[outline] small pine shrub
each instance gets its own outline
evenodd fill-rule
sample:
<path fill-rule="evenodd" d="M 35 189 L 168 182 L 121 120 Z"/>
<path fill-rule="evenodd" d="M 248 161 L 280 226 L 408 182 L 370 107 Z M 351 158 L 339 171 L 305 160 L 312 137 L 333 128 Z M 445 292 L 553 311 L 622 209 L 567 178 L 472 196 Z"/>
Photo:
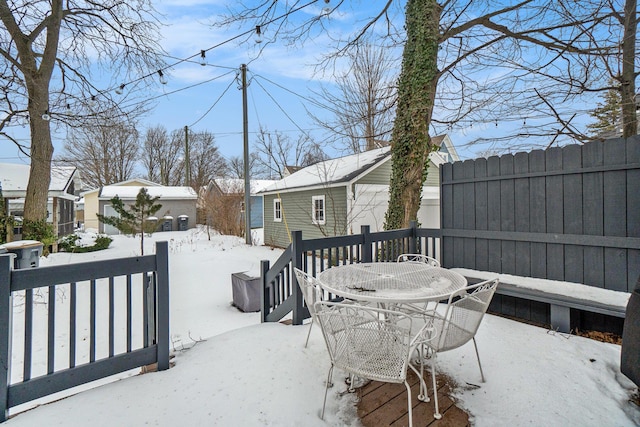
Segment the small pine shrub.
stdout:
<path fill-rule="evenodd" d="M 94 244 L 90 246 L 78 246 L 79 235 L 74 234 L 63 237 L 59 242 L 58 245 L 59 250 L 67 252 L 76 253 L 81 253 L 92 252 L 107 249 L 112 241 L 113 239 L 106 235 L 98 235 L 95 240 Z"/>

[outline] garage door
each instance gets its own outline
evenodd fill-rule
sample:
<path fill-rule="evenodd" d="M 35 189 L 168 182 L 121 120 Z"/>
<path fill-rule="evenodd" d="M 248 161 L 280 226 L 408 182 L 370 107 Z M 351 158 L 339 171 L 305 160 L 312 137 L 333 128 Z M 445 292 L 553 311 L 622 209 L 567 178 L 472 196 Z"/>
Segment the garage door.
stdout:
<path fill-rule="evenodd" d="M 115 227 L 108 224 L 103 224 L 104 228 L 103 232 L 108 235 L 115 235 L 120 234 L 120 231 Z M 108 216 L 119 217 L 119 215 L 111 205 L 105 205 L 104 207 L 104 211 L 103 215 Z"/>
<path fill-rule="evenodd" d="M 378 185 L 364 185 L 360 184 L 355 186 L 356 198 L 354 202 L 353 208 L 351 229 L 353 233 L 360 233 L 360 229 L 361 225 L 369 225 L 372 232 L 381 231 L 384 229 L 384 221 L 389 199 L 388 186 Z M 439 195 L 439 187 L 425 187 L 423 189 L 421 205 L 417 215 L 421 227 L 426 228 L 440 228 Z"/>

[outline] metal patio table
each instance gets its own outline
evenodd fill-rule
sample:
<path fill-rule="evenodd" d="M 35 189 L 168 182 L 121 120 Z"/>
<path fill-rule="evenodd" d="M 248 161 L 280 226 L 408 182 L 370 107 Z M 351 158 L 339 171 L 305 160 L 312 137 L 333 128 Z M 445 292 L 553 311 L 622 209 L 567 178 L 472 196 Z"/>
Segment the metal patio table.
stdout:
<path fill-rule="evenodd" d="M 383 304 L 408 304 L 442 300 L 448 298 L 450 294 L 467 286 L 467 279 L 459 273 L 440 267 L 434 267 L 424 263 L 404 262 L 375 262 L 373 263 L 358 263 L 333 267 L 318 274 L 318 279 L 322 288 L 331 293 L 348 299 Z"/>

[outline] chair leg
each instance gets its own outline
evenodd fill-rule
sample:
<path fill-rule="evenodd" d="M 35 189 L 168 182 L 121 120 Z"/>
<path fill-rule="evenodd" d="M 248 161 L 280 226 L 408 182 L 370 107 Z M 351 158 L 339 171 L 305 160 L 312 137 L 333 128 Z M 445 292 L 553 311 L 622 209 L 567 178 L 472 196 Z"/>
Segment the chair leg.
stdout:
<path fill-rule="evenodd" d="M 412 416 L 412 405 L 411 390 L 409 385 L 405 379 L 404 383 L 407 390 L 408 408 L 409 423 L 409 427 L 413 427 Z"/>
<path fill-rule="evenodd" d="M 409 362 L 409 367 L 415 372 L 419 379 L 420 383 L 420 387 L 419 391 L 418 400 L 425 402 L 430 402 L 430 399 L 428 395 L 428 390 L 426 384 L 424 380 L 424 363 L 425 359 L 424 352 L 425 351 L 424 344 L 416 349 L 418 353 L 418 360 L 417 360 L 420 364 L 420 372 Z"/>
<path fill-rule="evenodd" d="M 332 384 L 332 378 L 333 370 L 334 366 L 332 365 L 329 370 L 325 388 L 325 392 L 322 411 L 321 414 L 321 419 L 324 420 L 324 416 L 327 397 L 328 389 Z"/>
<path fill-rule="evenodd" d="M 475 338 L 474 336 L 473 341 L 473 342 L 476 354 L 479 367 L 481 375 L 482 382 L 485 382 L 485 378 L 483 372 L 481 364 L 478 350 Z"/>
<path fill-rule="evenodd" d="M 305 343 L 305 348 L 307 347 L 310 336 L 311 330 L 313 326 L 313 319 L 312 319 L 309 325 L 309 327 L 307 337 Z"/>
<path fill-rule="evenodd" d="M 433 386 L 434 400 L 434 419 L 441 419 L 442 416 L 439 412 L 438 394 L 436 378 L 436 374 L 435 361 L 437 353 L 434 351 L 431 355 L 431 373 Z"/>

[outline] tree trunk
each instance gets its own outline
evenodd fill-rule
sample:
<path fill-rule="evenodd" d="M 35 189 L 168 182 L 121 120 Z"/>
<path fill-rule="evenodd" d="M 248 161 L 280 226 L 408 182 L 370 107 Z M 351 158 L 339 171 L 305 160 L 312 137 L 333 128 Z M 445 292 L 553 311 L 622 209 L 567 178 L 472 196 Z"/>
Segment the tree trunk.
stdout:
<path fill-rule="evenodd" d="M 35 83 L 30 91 L 29 112 L 31 139 L 31 165 L 24 206 L 24 236 L 36 236 L 41 233 L 34 228 L 39 223 L 45 223 L 47 216 L 48 191 L 51 179 L 51 163 L 53 152 L 50 129 L 50 123 L 41 117 L 48 108 L 48 86 L 43 82 L 44 88 L 34 88 L 39 83 Z"/>
<path fill-rule="evenodd" d="M 439 24 L 441 9 L 436 0 L 408 0 L 406 8 L 406 22 L 407 40 L 404 46 L 402 68 L 398 85 L 398 104 L 392 135 L 392 172 L 389 205 L 385 220 L 385 229 L 392 229 L 408 227 L 411 220 L 415 220 L 420 204 L 422 187 L 426 178 L 430 152 L 434 150 L 428 133 L 434 105 L 436 87 L 439 77 L 437 66 L 437 59 L 439 39 Z"/>
<path fill-rule="evenodd" d="M 635 96 L 635 53 L 637 26 L 637 19 L 636 15 L 637 7 L 637 0 L 626 0 L 624 12 L 624 37 L 622 47 L 623 54 L 622 65 L 621 95 L 623 124 L 623 136 L 626 138 L 636 135 L 638 131 Z"/>
<path fill-rule="evenodd" d="M 51 162 L 53 154 L 53 146 L 51 140 L 50 123 L 42 118 L 43 114 L 49 113 L 49 86 L 56 60 L 60 33 L 61 22 L 63 15 L 62 0 L 51 0 L 51 13 L 46 20 L 46 40 L 43 53 L 36 54 L 33 49 L 31 36 L 22 33 L 14 18 L 9 12 L 6 2 L 1 3 L 2 14 L 1 18 L 3 23 L 9 32 L 20 57 L 19 68 L 24 77 L 24 81 L 28 95 L 28 111 L 29 115 L 31 148 L 30 152 L 31 162 L 24 209 L 23 234 L 25 238 L 41 240 L 52 237 L 46 228 L 48 193 L 51 177 Z"/>

